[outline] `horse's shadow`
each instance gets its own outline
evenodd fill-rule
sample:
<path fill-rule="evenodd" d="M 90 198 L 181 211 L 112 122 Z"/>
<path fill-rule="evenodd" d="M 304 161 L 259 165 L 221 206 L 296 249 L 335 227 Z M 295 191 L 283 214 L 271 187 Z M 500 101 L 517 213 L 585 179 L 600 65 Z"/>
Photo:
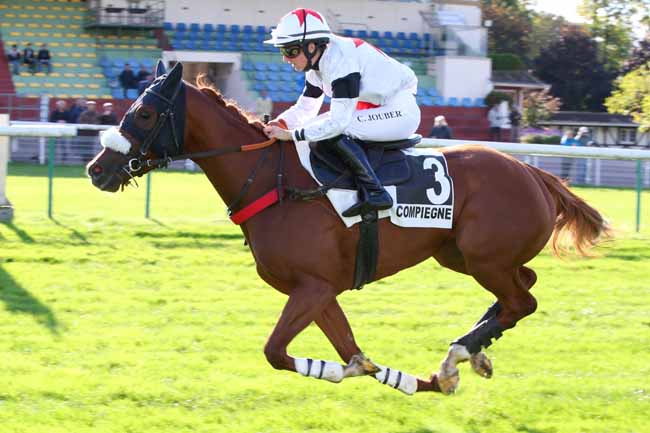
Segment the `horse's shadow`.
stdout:
<path fill-rule="evenodd" d="M 5 304 L 6 310 L 12 313 L 19 314 L 31 314 L 38 323 L 49 329 L 52 334 L 60 335 L 60 324 L 53 311 L 16 282 L 11 275 L 0 266 L 0 298 Z"/>

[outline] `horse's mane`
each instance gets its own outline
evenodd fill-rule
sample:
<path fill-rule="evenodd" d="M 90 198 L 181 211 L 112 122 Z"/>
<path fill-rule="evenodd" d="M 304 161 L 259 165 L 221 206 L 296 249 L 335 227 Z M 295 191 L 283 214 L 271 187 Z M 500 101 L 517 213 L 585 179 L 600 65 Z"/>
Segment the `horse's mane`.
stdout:
<path fill-rule="evenodd" d="M 243 109 L 233 100 L 226 100 L 220 92 L 209 80 L 205 74 L 200 74 L 196 79 L 196 86 L 200 92 L 208 96 L 221 106 L 236 119 L 240 120 L 241 122 L 249 125 L 255 129 L 261 131 L 263 130 L 264 126 L 259 118 Z"/>

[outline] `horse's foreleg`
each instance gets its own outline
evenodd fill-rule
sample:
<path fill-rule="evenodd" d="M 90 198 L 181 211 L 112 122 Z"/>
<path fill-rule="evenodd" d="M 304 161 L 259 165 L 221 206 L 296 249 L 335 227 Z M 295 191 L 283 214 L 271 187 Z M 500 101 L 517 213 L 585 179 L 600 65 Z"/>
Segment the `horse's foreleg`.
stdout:
<path fill-rule="evenodd" d="M 403 372 L 376 364 L 364 356 L 361 350 L 356 343 L 349 322 L 337 301 L 332 301 L 315 322 L 327 337 L 343 360 L 348 363 L 344 368 L 344 377 L 350 377 L 366 375 L 371 375 L 378 381 L 409 395 L 419 391 L 440 391 L 434 376 L 432 381 L 425 381 Z"/>

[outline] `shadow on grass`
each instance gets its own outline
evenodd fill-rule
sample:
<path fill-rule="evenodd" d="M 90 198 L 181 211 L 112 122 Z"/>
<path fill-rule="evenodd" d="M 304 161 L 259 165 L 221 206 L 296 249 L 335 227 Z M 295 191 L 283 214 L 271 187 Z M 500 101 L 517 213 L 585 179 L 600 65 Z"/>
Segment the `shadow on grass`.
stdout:
<path fill-rule="evenodd" d="M 48 177 L 48 170 L 46 165 L 41 165 L 25 163 L 10 163 L 8 167 L 8 174 L 11 176 L 47 177 Z M 87 178 L 87 175 L 85 171 L 85 165 L 57 165 L 54 169 L 54 178 Z"/>
<path fill-rule="evenodd" d="M 25 231 L 19 228 L 12 223 L 13 222 L 7 222 L 9 223 L 4 223 L 4 225 L 16 233 L 17 236 L 25 243 L 35 243 L 35 240 Z"/>
<path fill-rule="evenodd" d="M 77 230 L 60 222 L 54 218 L 52 218 L 52 222 L 58 226 L 63 228 L 69 230 L 73 238 L 77 239 L 83 243 L 85 244 L 89 244 L 88 240 L 87 240 L 86 236 Z"/>
<path fill-rule="evenodd" d="M 175 238 L 198 239 L 221 240 L 237 240 L 244 239 L 243 233 L 201 233 L 182 231 L 169 231 L 168 233 L 158 232 L 153 233 L 141 231 L 136 231 L 134 235 L 144 238 L 154 238 L 158 239 L 168 237 Z"/>
<path fill-rule="evenodd" d="M 38 323 L 48 328 L 52 334 L 60 335 L 60 325 L 53 311 L 22 287 L 0 266 L 0 300 L 4 302 L 6 310 L 12 313 L 19 314 L 31 314 Z"/>

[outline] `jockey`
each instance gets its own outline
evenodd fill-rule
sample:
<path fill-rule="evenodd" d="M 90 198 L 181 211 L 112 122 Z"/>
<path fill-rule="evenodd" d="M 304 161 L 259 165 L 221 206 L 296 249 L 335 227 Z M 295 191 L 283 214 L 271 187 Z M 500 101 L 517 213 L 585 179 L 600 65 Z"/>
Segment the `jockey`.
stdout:
<path fill-rule="evenodd" d="M 263 42 L 279 47 L 284 60 L 292 65 L 295 70 L 305 72 L 305 87 L 302 94 L 294 105 L 282 113 L 264 128 L 267 135 L 281 140 L 308 141 L 314 142 L 327 140 L 333 151 L 353 174 L 360 185 L 360 201 L 345 211 L 342 215 L 347 217 L 362 214 L 368 211 L 389 209 L 392 205 L 392 198 L 381 185 L 362 148 L 354 139 L 374 141 L 387 141 L 405 139 L 416 131 L 420 122 L 420 111 L 415 98 L 417 90 L 417 77 L 409 67 L 398 62 L 373 46 L 359 39 L 344 38 L 333 34 L 322 15 L 314 10 L 300 8 L 292 11 L 283 17 L 269 39 Z M 330 111 L 318 116 L 325 94 L 331 98 Z"/>

